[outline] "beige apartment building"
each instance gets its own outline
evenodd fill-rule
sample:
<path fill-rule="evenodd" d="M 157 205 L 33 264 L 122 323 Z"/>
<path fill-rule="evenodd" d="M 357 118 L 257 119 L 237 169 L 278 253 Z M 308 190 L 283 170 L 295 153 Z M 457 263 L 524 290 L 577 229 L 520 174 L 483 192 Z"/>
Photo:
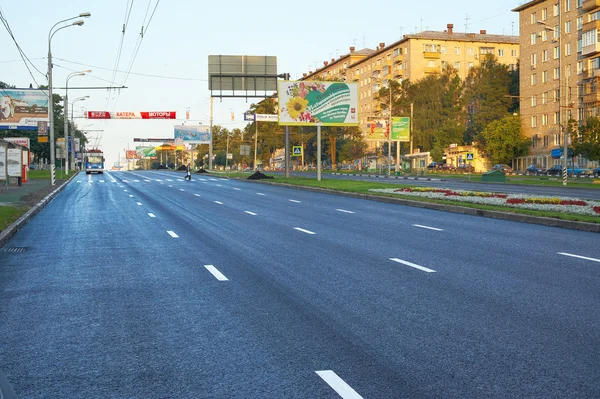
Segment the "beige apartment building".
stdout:
<path fill-rule="evenodd" d="M 356 82 L 359 86 L 359 111 L 360 125 L 366 137 L 369 119 L 378 115 L 379 105 L 376 99 L 376 92 L 391 79 L 401 82 L 405 79 L 416 81 L 432 74 L 439 74 L 447 66 L 455 67 L 462 79 L 467 76 L 469 69 L 476 67 L 487 54 L 494 54 L 501 63 L 508 64 L 513 69 L 517 68 L 519 57 L 519 37 L 489 34 L 483 30 L 478 33 L 463 33 L 455 32 L 452 24 L 448 24 L 444 32 L 426 31 L 415 34 L 404 35 L 401 39 L 388 46 L 381 42 L 375 50 L 366 49 L 360 51 L 360 57 L 354 57 L 350 63 L 347 58 L 355 52 L 353 47 L 350 53 L 336 60 L 325 61 L 323 68 L 304 74 L 303 79 L 316 80 L 323 80 L 335 77 L 350 82 Z"/>
<path fill-rule="evenodd" d="M 600 41 L 597 34 L 600 29 L 600 0 L 534 0 L 514 9 L 515 13 L 519 11 L 521 51 L 520 90 L 521 99 L 520 110 L 523 133 L 532 139 L 531 155 L 517 160 L 517 168 L 522 171 L 528 164 L 535 163 L 545 168 L 560 163 L 560 150 L 564 145 L 564 128 L 560 124 L 572 118 L 582 124 L 589 116 L 600 116 L 600 92 L 598 92 L 598 82 L 600 78 Z M 580 157 L 575 159 L 575 166 L 588 167 L 593 165 L 586 160 Z"/>

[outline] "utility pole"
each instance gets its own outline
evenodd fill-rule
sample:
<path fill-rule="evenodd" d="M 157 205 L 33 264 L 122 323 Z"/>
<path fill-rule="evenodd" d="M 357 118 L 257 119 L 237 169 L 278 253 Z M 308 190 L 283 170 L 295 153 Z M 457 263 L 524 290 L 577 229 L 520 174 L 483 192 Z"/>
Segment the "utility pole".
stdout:
<path fill-rule="evenodd" d="M 258 121 L 255 113 L 255 141 L 254 160 L 254 170 L 258 170 L 257 163 L 257 149 L 258 131 Z"/>
<path fill-rule="evenodd" d="M 290 177 L 290 135 L 289 126 L 285 125 L 285 130 L 285 177 L 288 178 Z M 286 81 L 290 79 L 290 74 L 288 73 L 284 73 L 284 80 L 287 80 Z"/>

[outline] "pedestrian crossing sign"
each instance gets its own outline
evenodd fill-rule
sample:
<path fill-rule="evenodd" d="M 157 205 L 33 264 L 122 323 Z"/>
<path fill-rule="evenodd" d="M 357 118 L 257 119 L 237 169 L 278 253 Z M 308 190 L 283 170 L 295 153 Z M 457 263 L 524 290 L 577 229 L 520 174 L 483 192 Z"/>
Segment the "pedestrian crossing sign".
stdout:
<path fill-rule="evenodd" d="M 472 153 L 467 153 L 466 158 L 467 161 L 473 161 L 474 159 L 474 154 Z"/>
<path fill-rule="evenodd" d="M 293 156 L 302 156 L 302 146 L 293 146 Z"/>

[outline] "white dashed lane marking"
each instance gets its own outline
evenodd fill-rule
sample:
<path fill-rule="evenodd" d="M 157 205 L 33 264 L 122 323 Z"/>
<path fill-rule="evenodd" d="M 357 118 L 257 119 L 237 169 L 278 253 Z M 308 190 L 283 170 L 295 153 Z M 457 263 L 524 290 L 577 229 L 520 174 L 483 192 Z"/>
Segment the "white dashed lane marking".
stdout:
<path fill-rule="evenodd" d="M 152 218 L 155 218 L 155 215 L 152 213 L 148 213 L 148 216 Z"/>
<path fill-rule="evenodd" d="M 204 266 L 217 280 L 222 281 L 228 281 L 228 280 L 217 268 L 212 265 L 206 265 Z"/>
<path fill-rule="evenodd" d="M 213 201 L 217 204 L 224 204 L 222 202 L 218 201 Z"/>
<path fill-rule="evenodd" d="M 301 201 L 290 199 L 289 200 L 290 202 L 297 203 L 301 203 Z"/>
<path fill-rule="evenodd" d="M 435 273 L 436 271 L 410 262 L 406 261 L 396 258 L 390 258 L 392 261 L 406 265 L 423 271 L 429 273 Z"/>
<path fill-rule="evenodd" d="M 179 237 L 175 232 L 171 231 L 167 231 L 167 232 L 170 236 L 174 238 L 178 238 Z"/>
<path fill-rule="evenodd" d="M 417 224 L 413 224 L 414 228 L 415 227 L 426 229 L 437 231 L 443 231 L 443 229 L 431 227 Z"/>
<path fill-rule="evenodd" d="M 257 214 L 253 212 L 249 211 L 243 211 L 246 213 L 250 215 L 256 216 Z"/>
<path fill-rule="evenodd" d="M 337 375 L 334 371 L 330 370 L 325 370 L 321 371 L 315 371 L 341 398 L 346 399 L 362 399 L 362 396 L 358 394 L 355 390 Z"/>
<path fill-rule="evenodd" d="M 356 213 L 355 212 L 347 210 L 341 209 L 336 209 L 336 211 L 344 213 L 352 214 Z"/>
<path fill-rule="evenodd" d="M 142 203 L 141 202 L 137 202 L 138 207 L 139 206 L 142 206 Z"/>
<path fill-rule="evenodd" d="M 316 233 L 299 227 L 295 227 L 294 229 L 301 232 L 312 235 L 315 235 Z"/>
<path fill-rule="evenodd" d="M 593 258 L 584 256 L 567 253 L 562 252 L 558 252 L 557 254 L 570 257 L 577 258 L 585 260 L 588 260 L 596 262 L 600 262 L 600 259 Z"/>
<path fill-rule="evenodd" d="M 261 196 L 265 196 L 265 194 L 263 193 L 257 192 L 256 194 Z"/>

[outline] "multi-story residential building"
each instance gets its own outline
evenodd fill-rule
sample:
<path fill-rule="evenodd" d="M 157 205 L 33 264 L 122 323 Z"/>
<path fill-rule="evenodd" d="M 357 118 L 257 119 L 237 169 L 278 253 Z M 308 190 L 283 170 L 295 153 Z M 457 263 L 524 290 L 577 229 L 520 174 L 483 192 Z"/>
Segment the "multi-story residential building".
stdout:
<path fill-rule="evenodd" d="M 439 74 L 448 65 L 457 70 L 461 78 L 465 78 L 471 68 L 476 67 L 487 54 L 494 54 L 501 63 L 508 64 L 513 69 L 517 68 L 519 57 L 519 41 L 517 36 L 512 36 L 488 34 L 485 30 L 475 33 L 462 33 L 454 32 L 452 24 L 448 24 L 444 32 L 426 31 L 415 34 L 404 35 L 401 39 L 388 46 L 382 43 L 361 58 L 349 63 L 343 62 L 345 66 L 340 69 L 341 60 L 334 60 L 318 70 L 305 75 L 303 79 L 319 80 L 335 76 L 349 82 L 357 82 L 359 86 L 359 111 L 360 125 L 365 136 L 367 135 L 369 119 L 379 114 L 379 108 L 376 93 L 382 85 L 387 85 L 388 79 L 400 82 L 404 79 L 416 81 L 432 74 Z"/>
<path fill-rule="evenodd" d="M 594 71 L 600 67 L 597 58 L 600 52 L 600 44 L 596 44 L 598 40 L 594 13 L 589 11 L 595 8 L 600 9 L 600 2 L 595 0 L 534 0 L 512 10 L 519 13 L 521 62 L 520 67 L 520 111 L 523 133 L 532 140 L 530 156 L 518 159 L 514 169 L 523 170 L 532 162 L 546 168 L 559 162 L 560 150 L 564 144 L 564 132 L 561 123 L 570 119 L 583 120 L 585 114 L 596 113 L 598 97 L 595 93 L 595 85 L 597 78 Z M 581 40 L 586 36 L 585 45 Z"/>

